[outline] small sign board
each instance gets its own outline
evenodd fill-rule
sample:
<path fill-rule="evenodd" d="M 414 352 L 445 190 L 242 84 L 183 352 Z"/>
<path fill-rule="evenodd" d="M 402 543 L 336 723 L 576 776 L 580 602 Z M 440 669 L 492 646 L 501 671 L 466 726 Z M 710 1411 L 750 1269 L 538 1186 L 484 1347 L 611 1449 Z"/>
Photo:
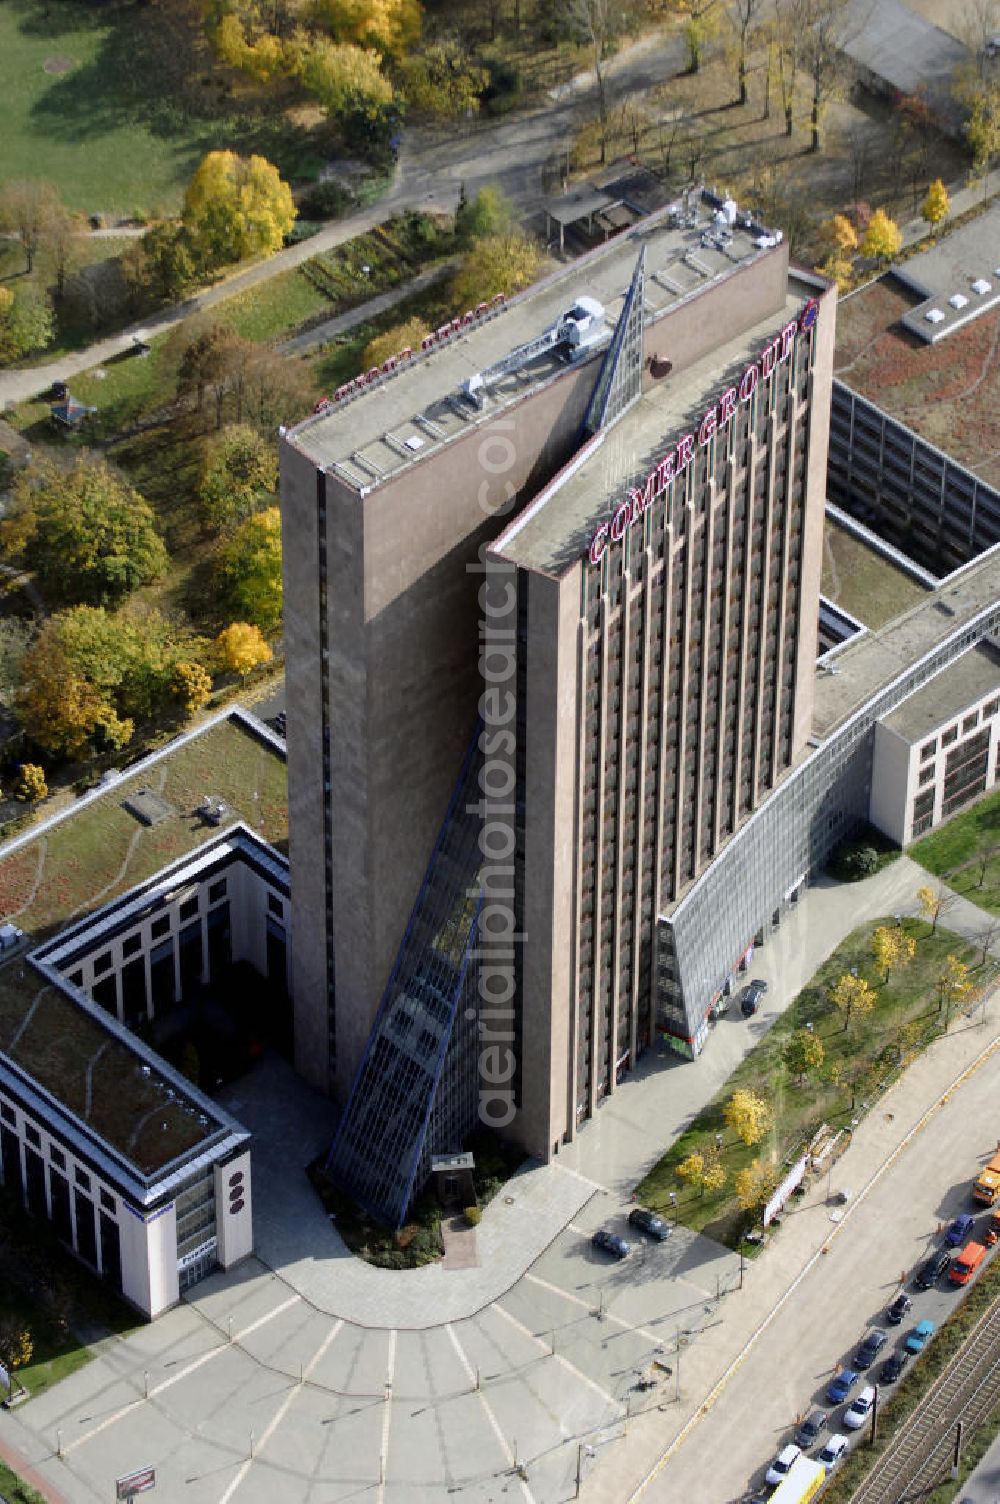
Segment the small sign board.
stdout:
<path fill-rule="evenodd" d="M 128 1475 L 120 1477 L 116 1480 L 116 1500 L 120 1501 L 132 1499 L 136 1495 L 152 1490 L 155 1486 L 155 1467 L 149 1466 L 140 1469 Z"/>

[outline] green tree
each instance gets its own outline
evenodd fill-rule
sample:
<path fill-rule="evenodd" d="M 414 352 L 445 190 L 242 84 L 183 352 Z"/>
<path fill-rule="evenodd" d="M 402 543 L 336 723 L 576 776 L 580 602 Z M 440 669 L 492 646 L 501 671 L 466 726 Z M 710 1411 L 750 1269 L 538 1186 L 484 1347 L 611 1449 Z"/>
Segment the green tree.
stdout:
<path fill-rule="evenodd" d="M 203 521 L 210 530 L 220 531 L 243 521 L 273 501 L 277 480 L 277 458 L 272 444 L 246 424 L 233 424 L 222 429 L 207 448 L 197 488 L 197 497 Z"/>
<path fill-rule="evenodd" d="M 48 295 L 38 288 L 30 285 L 13 289 L 0 287 L 0 363 L 9 364 L 36 350 L 44 349 L 51 341 L 55 326 L 52 305 Z"/>
<path fill-rule="evenodd" d="M 296 211 L 289 186 L 266 158 L 255 154 L 246 159 L 230 151 L 212 151 L 205 156 L 190 181 L 185 194 L 183 218 L 195 244 L 211 265 L 263 254 L 268 255 L 280 248 L 295 219 Z"/>
<path fill-rule="evenodd" d="M 186 293 L 195 281 L 198 273 L 196 249 L 187 226 L 162 223 L 151 226 L 142 237 L 130 242 L 121 256 L 122 269 L 134 301 L 140 304 L 158 304 L 176 301 Z"/>
<path fill-rule="evenodd" d="M 965 96 L 969 111 L 965 126 L 966 136 L 972 155 L 974 172 L 979 176 L 988 172 L 994 159 L 1000 152 L 1000 84 L 995 79 L 987 80 L 978 79 Z"/>
<path fill-rule="evenodd" d="M 258 665 L 270 661 L 273 653 L 256 625 L 245 622 L 233 622 L 219 634 L 215 641 L 219 663 L 224 671 L 238 673 L 244 678 Z"/>
<path fill-rule="evenodd" d="M 845 1019 L 844 1030 L 849 1028 L 853 1018 L 871 1012 L 875 1005 L 875 994 L 869 983 L 865 979 L 851 973 L 845 973 L 840 978 L 831 992 L 831 998 L 835 1006 L 843 1013 Z"/>
<path fill-rule="evenodd" d="M 902 235 L 896 222 L 882 209 L 878 209 L 872 214 L 861 244 L 862 254 L 882 261 L 888 260 L 899 253 L 902 243 Z"/>
<path fill-rule="evenodd" d="M 786 1042 L 783 1053 L 783 1059 L 786 1067 L 801 1087 L 809 1073 L 819 1072 L 825 1059 L 825 1049 L 821 1041 L 811 1029 L 802 1028 L 794 1031 Z"/>
<path fill-rule="evenodd" d="M 0 526 L 0 551 L 21 555 L 38 574 L 46 590 L 55 600 L 115 604 L 136 587 L 162 577 L 167 565 L 167 554 L 152 511 L 144 498 L 105 462 L 82 454 L 65 473 L 47 459 L 38 460 L 17 478 L 13 505 Z"/>
<path fill-rule="evenodd" d="M 25 762 L 20 768 L 19 774 L 14 790 L 14 797 L 21 802 L 34 803 L 46 797 L 49 792 L 44 772 L 40 765 Z"/>
<path fill-rule="evenodd" d="M 942 180 L 938 177 L 929 186 L 921 211 L 922 216 L 929 225 L 935 227 L 947 217 L 950 209 L 950 199 Z"/>
<path fill-rule="evenodd" d="M 280 509 L 274 506 L 254 515 L 238 526 L 220 547 L 218 557 L 219 574 L 226 600 L 242 620 L 249 621 L 268 636 L 280 628 L 282 607 L 281 534 Z"/>
<path fill-rule="evenodd" d="M 478 112 L 480 97 L 490 81 L 488 71 L 472 62 L 461 42 L 455 37 L 445 37 L 425 46 L 402 61 L 399 70 L 402 89 L 411 111 L 435 120 L 447 120 Z"/>
<path fill-rule="evenodd" d="M 376 114 L 391 105 L 394 99 L 393 85 L 381 72 L 381 58 L 375 50 L 347 44 L 338 44 L 323 36 L 317 36 L 303 42 L 297 65 L 297 72 L 306 90 L 315 97 L 332 118 L 338 119 L 360 111 Z"/>
<path fill-rule="evenodd" d="M 751 1146 L 759 1142 L 765 1136 L 773 1120 L 772 1109 L 766 1100 L 753 1091 L 744 1088 L 736 1090 L 726 1103 L 723 1114 L 726 1124 L 745 1145 Z"/>
<path fill-rule="evenodd" d="M 17 707 L 22 726 L 32 741 L 51 755 L 72 758 L 79 756 L 88 746 L 102 750 L 118 749 L 130 740 L 134 729 L 132 721 L 119 718 L 108 695 L 101 693 L 74 664 L 70 653 L 60 640 L 59 619 L 57 615 L 47 621 L 23 660 Z"/>
<path fill-rule="evenodd" d="M 452 284 L 452 295 L 455 306 L 462 308 L 471 307 L 502 292 L 509 296 L 529 286 L 538 275 L 541 264 L 540 252 L 534 243 L 521 234 L 511 234 L 482 240 L 467 252 Z"/>
<path fill-rule="evenodd" d="M 479 190 L 472 200 L 468 201 L 462 195 L 455 217 L 455 227 L 456 237 L 461 245 L 470 246 L 480 240 L 492 238 L 510 233 L 515 223 L 514 207 L 498 188 L 487 186 Z"/>

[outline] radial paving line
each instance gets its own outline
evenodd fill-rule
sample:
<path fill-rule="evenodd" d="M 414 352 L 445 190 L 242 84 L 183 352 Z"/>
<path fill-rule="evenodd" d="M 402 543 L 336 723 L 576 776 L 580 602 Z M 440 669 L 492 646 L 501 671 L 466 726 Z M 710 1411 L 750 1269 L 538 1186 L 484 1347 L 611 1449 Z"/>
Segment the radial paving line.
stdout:
<path fill-rule="evenodd" d="M 379 1485 L 376 1498 L 378 1504 L 384 1504 L 385 1496 L 385 1479 L 387 1468 L 391 1415 L 392 1393 L 397 1335 L 396 1329 L 391 1329 L 389 1333 L 383 1416 L 380 1445 Z"/>
<path fill-rule="evenodd" d="M 478 1383 L 476 1371 L 469 1361 L 451 1324 L 449 1322 L 445 1328 L 454 1347 L 458 1357 L 477 1393 L 489 1424 L 499 1444 L 502 1455 L 511 1469 L 515 1467 L 514 1453 L 509 1446 L 493 1411 L 484 1393 Z M 526 1504 L 537 1504 L 525 1479 L 519 1475 L 520 1485 Z M 383 1504 L 380 1496 L 379 1504 Z"/>
<path fill-rule="evenodd" d="M 313 1369 L 323 1356 L 343 1326 L 343 1320 L 337 1319 L 302 1372 L 299 1382 L 292 1387 L 280 1405 L 249 1456 L 243 1463 L 220 1499 L 219 1504 L 227 1504 L 247 1476 L 254 1460 L 264 1449 L 277 1428 L 283 1420 L 296 1396 L 300 1393 Z"/>
<path fill-rule="evenodd" d="M 570 1372 L 575 1378 L 592 1389 L 604 1400 L 620 1408 L 620 1402 L 609 1392 L 605 1390 L 584 1372 L 562 1355 L 555 1352 L 554 1347 L 547 1344 L 518 1319 L 494 1302 L 490 1308 L 503 1317 L 517 1329 L 540 1347 L 544 1356 L 549 1356 Z"/>
<path fill-rule="evenodd" d="M 596 1314 L 592 1304 L 527 1271 L 523 1277 L 527 1281 L 547 1290 L 593 1314 Z M 637 1333 L 659 1347 L 663 1345 L 663 1336 L 643 1327 L 627 1322 L 610 1311 L 604 1310 L 601 1317 L 625 1330 Z"/>
<path fill-rule="evenodd" d="M 925 1111 L 883 1163 L 876 1169 L 855 1200 L 850 1203 L 842 1219 L 825 1238 L 751 1336 L 671 1442 L 623 1503 L 632 1504 L 638 1500 L 698 1423 L 714 1405 L 733 1375 L 747 1358 L 759 1339 L 782 1310 L 785 1304 L 844 1227 L 855 1209 L 908 1145 L 916 1137 L 961 1084 L 978 1070 L 1000 1045 L 999 1034 L 959 1074 Z"/>
<path fill-rule="evenodd" d="M 211 1349 L 148 1391 L 148 1395 L 138 1397 L 107 1417 L 91 1430 L 76 1438 L 61 1449 L 63 1455 L 72 1452 L 108 1428 L 137 1407 L 156 1397 L 208 1362 L 226 1351 L 299 1301 L 300 1297 L 296 1295 L 290 1298 L 234 1335 L 232 1342 L 224 1341 L 218 1346 Z"/>

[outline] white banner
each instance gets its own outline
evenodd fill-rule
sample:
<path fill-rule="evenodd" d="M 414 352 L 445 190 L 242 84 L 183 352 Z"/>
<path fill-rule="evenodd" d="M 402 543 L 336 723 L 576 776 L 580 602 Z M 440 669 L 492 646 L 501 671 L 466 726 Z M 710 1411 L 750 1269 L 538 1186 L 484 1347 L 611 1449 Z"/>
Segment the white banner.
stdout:
<path fill-rule="evenodd" d="M 804 1176 L 808 1161 L 808 1155 L 804 1155 L 796 1163 L 777 1188 L 766 1205 L 763 1216 L 763 1226 L 768 1226 L 776 1214 L 780 1211 L 791 1192 L 800 1184 Z"/>

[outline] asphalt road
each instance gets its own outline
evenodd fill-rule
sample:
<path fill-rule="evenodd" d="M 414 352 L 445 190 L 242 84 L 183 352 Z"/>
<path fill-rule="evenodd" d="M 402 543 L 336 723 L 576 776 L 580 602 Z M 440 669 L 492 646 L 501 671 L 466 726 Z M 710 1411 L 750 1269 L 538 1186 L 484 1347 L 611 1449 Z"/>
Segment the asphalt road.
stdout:
<path fill-rule="evenodd" d="M 714 1504 L 741 1498 L 745 1490 L 761 1482 L 768 1463 L 791 1438 L 796 1418 L 811 1408 L 833 1409 L 830 1429 L 842 1430 L 843 1406 L 831 1407 L 825 1399 L 825 1389 L 837 1368 L 850 1365 L 858 1344 L 870 1325 L 884 1325 L 885 1309 L 900 1287 L 900 1275 L 905 1269 L 914 1307 L 874 1365 L 870 1382 L 875 1381 L 884 1358 L 924 1316 L 939 1324 L 961 1296 L 946 1280 L 925 1294 L 913 1291 L 910 1280 L 921 1260 L 940 1242 L 937 1227 L 962 1211 L 973 1211 L 968 1188 L 980 1165 L 994 1151 L 1000 1126 L 995 1105 L 1000 1098 L 1000 1052 L 996 1052 L 954 1091 L 925 1129 L 915 1134 L 892 1167 L 863 1198 L 848 1208 L 849 1224 L 805 1274 L 793 1294 L 732 1377 L 717 1402 L 643 1494 L 644 1504 L 687 1498 Z M 820 1202 L 790 1215 L 828 1219 L 832 1210 Z M 983 1499 L 996 1504 L 996 1493 Z"/>

